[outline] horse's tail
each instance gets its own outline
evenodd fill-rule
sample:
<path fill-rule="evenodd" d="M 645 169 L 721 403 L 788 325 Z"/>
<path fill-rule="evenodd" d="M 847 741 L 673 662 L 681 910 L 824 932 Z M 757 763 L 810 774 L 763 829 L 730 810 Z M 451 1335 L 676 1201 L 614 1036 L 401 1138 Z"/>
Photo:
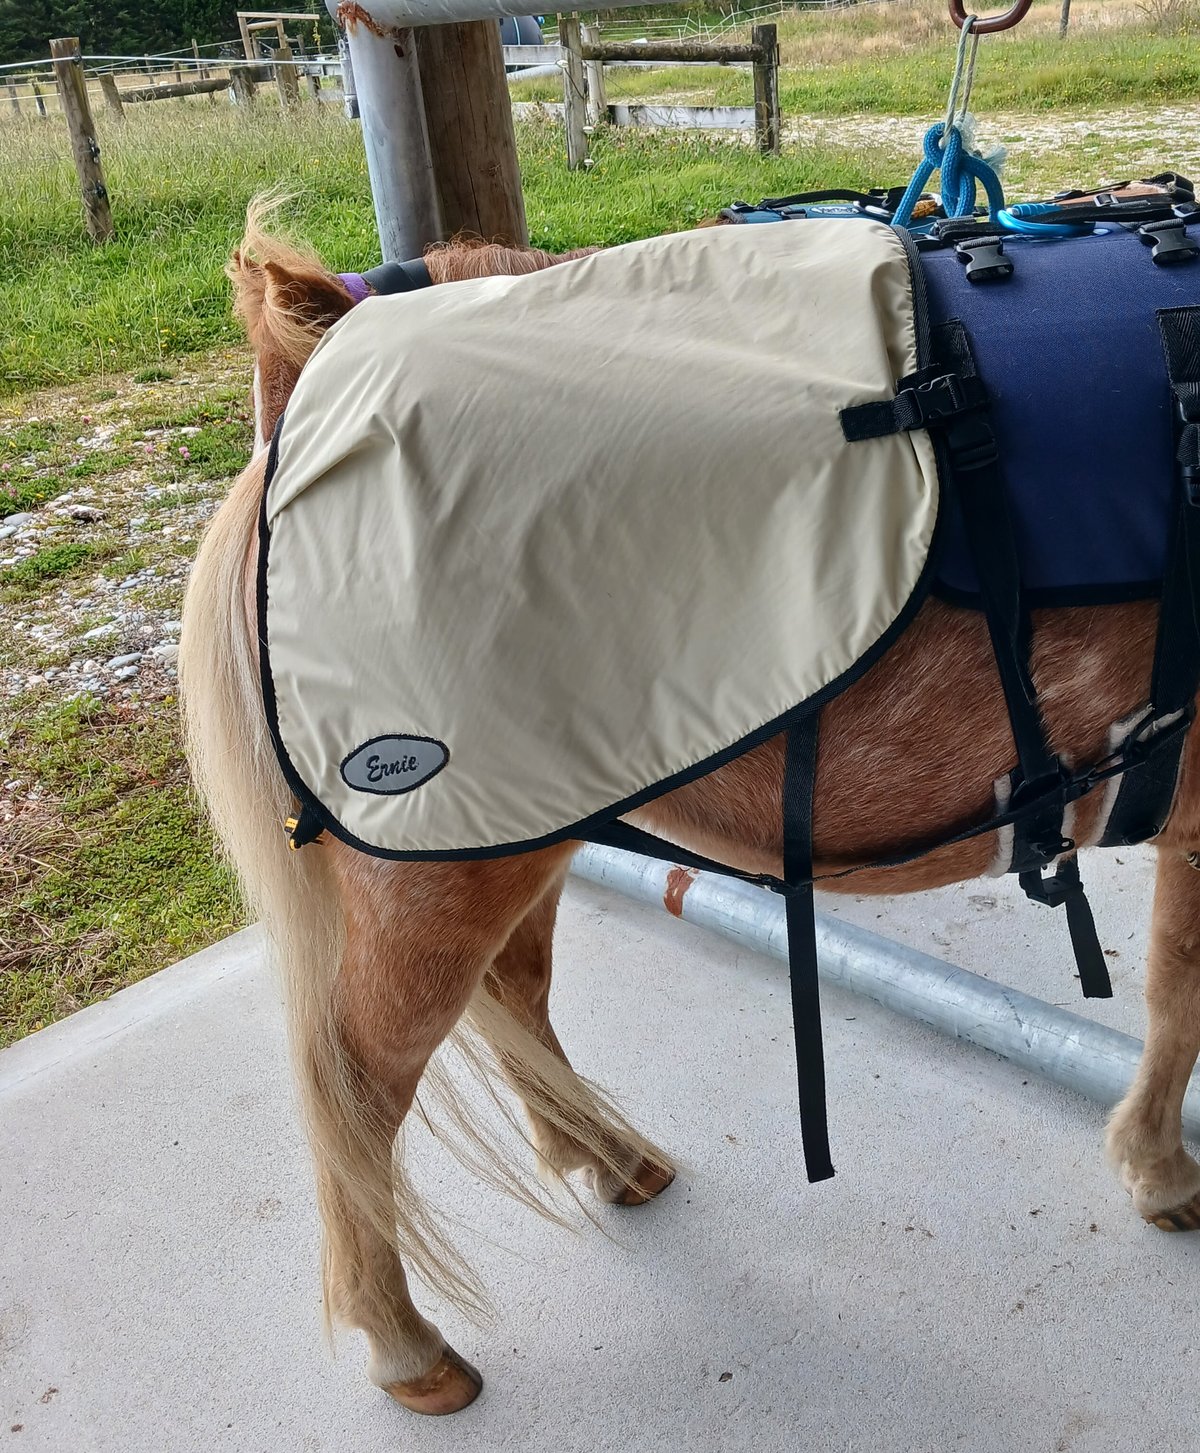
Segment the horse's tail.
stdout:
<path fill-rule="evenodd" d="M 190 579 L 184 609 L 179 668 L 187 750 L 194 781 L 237 873 L 249 910 L 262 920 L 281 973 L 294 1063 L 314 1156 L 325 1236 L 325 1304 L 327 1316 L 338 1308 L 338 1287 L 330 1269 L 351 1267 L 360 1253 L 346 1216 L 346 1198 L 427 1284 L 469 1313 L 486 1309 L 486 1294 L 408 1180 L 400 1156 L 392 1157 L 391 1135 L 373 1114 L 337 1032 L 332 993 L 344 946 L 344 924 L 329 853 L 315 848 L 290 851 L 283 825 L 294 804 L 277 762 L 263 709 L 249 557 L 262 496 L 265 461 L 256 459 L 240 476 L 204 536 Z M 502 1075 L 517 1083 L 528 1106 L 562 1133 L 588 1148 L 618 1176 L 628 1175 L 641 1155 L 665 1167 L 667 1157 L 637 1133 L 598 1089 L 579 1077 L 520 1024 L 487 988 L 479 990 L 452 1038 L 470 1069 L 489 1087 Z M 512 1138 L 459 1094 L 453 1078 L 434 1063 L 425 1081 L 442 1111 L 446 1147 L 490 1183 L 552 1220 L 562 1217 L 512 1161 Z M 519 1122 L 492 1090 L 491 1106 L 510 1127 Z"/>
<path fill-rule="evenodd" d="M 283 827 L 294 802 L 278 765 L 265 717 L 256 649 L 249 558 L 264 486 L 265 460 L 256 460 L 238 478 L 205 534 L 190 577 L 184 605 L 179 668 L 186 748 L 193 779 L 225 852 L 235 868 L 248 910 L 263 923 L 282 981 L 297 1081 L 317 1167 L 319 1194 L 324 1201 L 336 1183 L 349 1186 L 370 1181 L 357 1164 L 367 1129 L 333 1030 L 330 995 L 342 955 L 344 924 L 328 854 L 318 850 L 291 851 Z M 337 1227 L 345 1216 L 322 1215 L 326 1227 Z M 327 1284 L 326 1315 L 334 1302 Z M 391 1220 L 391 1207 L 374 1209 Z"/>

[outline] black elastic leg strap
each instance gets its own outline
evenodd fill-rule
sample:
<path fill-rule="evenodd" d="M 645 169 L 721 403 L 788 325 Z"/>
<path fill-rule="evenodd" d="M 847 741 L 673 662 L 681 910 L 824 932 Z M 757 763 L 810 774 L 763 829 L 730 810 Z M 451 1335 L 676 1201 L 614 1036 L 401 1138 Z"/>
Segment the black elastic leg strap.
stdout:
<path fill-rule="evenodd" d="M 818 713 L 813 712 L 788 729 L 782 806 L 785 900 L 792 1007 L 803 1146 L 808 1181 L 815 1182 L 834 1176 L 829 1145 L 812 880 L 812 820 L 816 762 Z"/>

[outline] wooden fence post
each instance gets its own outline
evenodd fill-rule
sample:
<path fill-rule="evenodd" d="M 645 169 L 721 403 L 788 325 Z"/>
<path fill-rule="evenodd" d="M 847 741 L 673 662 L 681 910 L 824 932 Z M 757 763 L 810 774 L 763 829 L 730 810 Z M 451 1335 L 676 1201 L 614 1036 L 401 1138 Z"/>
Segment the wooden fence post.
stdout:
<path fill-rule="evenodd" d="M 229 77 L 229 82 L 232 93 L 233 104 L 241 106 L 251 106 L 255 100 L 255 82 L 248 67 L 240 64 L 234 64 L 230 66 Z"/>
<path fill-rule="evenodd" d="M 760 153 L 778 155 L 780 150 L 781 126 L 778 80 L 779 57 L 776 26 L 771 24 L 753 26 L 751 34 L 752 44 L 759 53 L 753 63 L 753 73 L 756 139 Z"/>
<path fill-rule="evenodd" d="M 606 123 L 608 119 L 607 100 L 604 79 L 604 64 L 602 60 L 594 59 L 586 61 L 587 107 L 587 119 L 589 124 L 593 126 Z M 581 36 L 584 44 L 599 45 L 600 35 L 598 26 L 594 25 L 581 26 Z"/>
<path fill-rule="evenodd" d="M 21 107 L 16 85 L 9 81 L 6 86 L 10 106 L 15 115 L 21 116 Z"/>
<path fill-rule="evenodd" d="M 290 45 L 284 36 L 280 41 L 276 54 L 275 77 L 283 109 L 290 109 L 299 105 L 300 95 L 298 76 Z"/>
<path fill-rule="evenodd" d="M 578 14 L 559 16 L 559 38 L 564 51 L 564 106 L 568 168 L 574 170 L 585 166 L 588 159 L 588 144 L 585 130 L 586 120 L 586 92 L 584 66 L 581 52 L 582 40 Z"/>
<path fill-rule="evenodd" d="M 37 81 L 33 80 L 30 84 L 39 118 L 47 119 L 47 111 L 41 88 Z"/>
<path fill-rule="evenodd" d="M 94 242 L 105 242 L 112 237 L 113 227 L 108 195 L 100 160 L 100 149 L 97 141 L 84 78 L 78 37 L 51 39 L 50 50 L 62 108 L 69 130 L 74 158 L 82 193 L 87 229 Z"/>
<path fill-rule="evenodd" d="M 99 76 L 100 88 L 107 108 L 116 119 L 124 120 L 124 109 L 122 100 L 119 93 L 115 76 L 111 73 L 104 73 Z"/>
<path fill-rule="evenodd" d="M 1059 32 L 1060 38 L 1065 38 L 1068 30 L 1070 9 L 1071 0 L 1062 0 L 1060 15 Z"/>
<path fill-rule="evenodd" d="M 306 71 L 303 77 L 303 83 L 311 99 L 316 102 L 320 102 L 320 80 L 317 74 L 311 71 Z M 308 57 L 307 48 L 303 39 L 299 37 L 297 45 L 297 53 L 300 61 L 306 61 Z"/>
<path fill-rule="evenodd" d="M 428 137 L 430 160 L 446 237 L 464 231 L 512 245 L 526 245 L 528 233 L 512 117 L 512 106 L 505 74 L 499 25 L 491 20 L 419 27 L 415 32 L 422 99 Z"/>
<path fill-rule="evenodd" d="M 193 36 L 191 43 L 193 55 L 196 64 L 195 69 L 197 78 L 203 80 L 210 80 L 210 70 L 202 61 L 198 44 Z M 216 105 L 216 92 L 208 92 L 208 98 L 210 105 Z"/>

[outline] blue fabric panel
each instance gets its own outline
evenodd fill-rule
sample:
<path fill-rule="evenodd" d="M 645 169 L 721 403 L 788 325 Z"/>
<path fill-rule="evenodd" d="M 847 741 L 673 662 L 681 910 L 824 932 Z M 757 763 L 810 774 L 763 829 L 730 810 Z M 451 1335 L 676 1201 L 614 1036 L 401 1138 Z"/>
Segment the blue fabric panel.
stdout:
<path fill-rule="evenodd" d="M 1126 598 L 1132 594 L 1156 594 L 1163 571 L 1175 467 L 1172 407 L 1155 313 L 1160 308 L 1200 304 L 1200 258 L 1169 268 L 1153 264 L 1150 249 L 1134 234 L 1119 228 L 1083 238 L 1045 241 L 1006 236 L 1005 248 L 1015 267 L 1008 280 L 971 285 L 953 249 L 922 254 L 932 323 L 958 317 L 968 330 L 980 375 L 988 387 L 1026 588 L 1058 603 Z M 977 582 L 960 521 L 952 506 L 945 520 L 937 584 L 953 597 L 977 592 Z"/>

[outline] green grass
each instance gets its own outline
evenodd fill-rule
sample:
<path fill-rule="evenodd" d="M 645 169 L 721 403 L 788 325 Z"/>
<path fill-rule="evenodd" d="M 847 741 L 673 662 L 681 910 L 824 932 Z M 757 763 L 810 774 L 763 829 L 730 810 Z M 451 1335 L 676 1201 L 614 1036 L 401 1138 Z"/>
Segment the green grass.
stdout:
<path fill-rule="evenodd" d="M 57 122 L 0 125 L 0 169 L 6 177 L 6 198 L 0 216 L 0 395 L 87 377 L 133 373 L 141 380 L 162 379 L 177 371 L 179 356 L 239 341 L 223 267 L 241 232 L 248 199 L 272 185 L 296 194 L 286 222 L 336 270 L 370 265 L 379 257 L 360 131 L 333 108 L 305 108 L 287 118 L 264 97 L 251 123 L 233 108 L 182 105 L 134 111 L 122 128 L 99 121 L 117 240 L 97 249 L 84 239 L 66 139 Z M 587 175 L 566 172 L 560 128 L 530 123 L 519 132 L 533 242 L 552 248 L 619 241 L 691 223 L 738 195 L 787 190 L 825 180 L 865 180 L 874 170 L 871 157 L 811 148 L 781 160 L 762 161 L 750 149 L 716 140 L 619 135 L 597 139 L 595 168 Z"/>
<path fill-rule="evenodd" d="M 131 109 L 123 126 L 98 117 L 117 240 L 97 249 L 83 238 L 76 183 L 61 122 L 0 121 L 0 168 L 6 183 L 0 230 L 0 396 L 90 376 L 129 374 L 145 382 L 170 378 L 183 355 L 239 341 L 222 267 L 240 235 L 246 204 L 255 193 L 276 185 L 296 195 L 287 221 L 335 269 L 362 268 L 378 257 L 360 129 L 333 107 L 304 107 L 286 117 L 265 93 L 251 115 L 236 108 L 185 102 Z M 777 162 L 762 162 L 745 146 L 714 138 L 597 136 L 594 168 L 586 176 L 566 173 L 559 127 L 535 122 L 518 127 L 533 242 L 551 247 L 619 241 L 691 223 L 734 198 L 869 180 L 903 180 L 917 147 L 871 155 L 852 145 L 796 146 Z M 1064 44 L 1053 30 L 1058 5 L 1042 2 L 1016 32 L 983 42 L 974 99 L 976 111 L 1039 111 L 1192 99 L 1200 87 L 1200 48 L 1181 34 L 1156 34 L 1140 11 L 1076 0 L 1075 29 Z M 937 113 L 944 103 L 954 39 L 940 2 L 901 0 L 840 11 L 802 13 L 781 19 L 782 103 L 787 114 Z M 734 69 L 609 72 L 611 96 L 679 95 L 720 104 L 749 104 L 750 76 Z M 561 95 L 557 80 L 515 86 L 514 94 L 553 99 Z"/>
<path fill-rule="evenodd" d="M 178 741 L 174 703 L 159 702 L 112 708 L 85 701 L 43 709 L 0 732 L 0 773 L 39 782 L 43 800 L 0 830 L 0 881 L 5 908 L 0 936 L 0 1047 L 197 949 L 240 924 L 231 880 L 214 855 L 211 838 L 188 789 Z"/>
<path fill-rule="evenodd" d="M 1036 5 L 1021 26 L 981 43 L 972 103 L 979 115 L 997 111 L 1053 111 L 1113 105 L 1193 100 L 1200 85 L 1200 19 L 1193 3 L 1176 5 L 1172 24 L 1156 27 L 1142 8 L 1111 3 L 1074 5 L 1072 26 L 1065 41 L 1057 36 L 1058 0 Z M 888 4 L 862 4 L 843 10 L 799 12 L 778 21 L 781 55 L 780 99 L 784 114 L 837 116 L 858 113 L 921 115 L 942 112 L 953 67 L 956 37 L 940 0 L 902 0 Z M 605 75 L 609 100 L 673 97 L 702 104 L 749 105 L 753 102 L 750 72 L 736 69 L 690 67 L 655 70 L 609 69 Z M 534 101 L 561 100 L 561 84 L 553 77 L 512 84 L 513 98 Z M 733 30 L 727 38 L 748 38 Z"/>
<path fill-rule="evenodd" d="M 95 547 L 82 541 L 50 545 L 43 548 L 12 566 L 0 571 L 0 599 L 12 601 L 40 594 L 47 584 L 61 577 L 76 573 L 80 567 L 93 561 L 97 553 Z"/>

